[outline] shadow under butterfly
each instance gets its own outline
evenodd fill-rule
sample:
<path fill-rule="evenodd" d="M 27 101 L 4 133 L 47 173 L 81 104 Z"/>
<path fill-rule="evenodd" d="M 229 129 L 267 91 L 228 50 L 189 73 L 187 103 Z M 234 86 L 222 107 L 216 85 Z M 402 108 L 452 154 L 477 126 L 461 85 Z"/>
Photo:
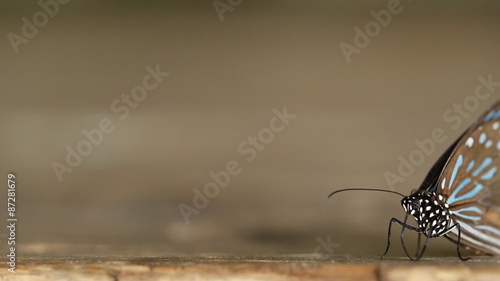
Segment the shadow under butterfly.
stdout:
<path fill-rule="evenodd" d="M 356 188 L 344 189 L 333 192 L 328 197 L 340 192 L 354 190 L 376 191 L 394 193 L 403 197 L 401 204 L 406 213 L 403 222 L 393 217 L 389 224 L 387 246 L 382 258 L 389 252 L 392 224 L 396 223 L 402 226 L 401 235 L 401 241 L 406 255 L 412 260 L 419 260 L 423 255 L 428 244 L 429 238 L 444 236 L 456 243 L 458 257 L 462 260 L 469 260 L 461 255 L 460 246 L 479 254 L 500 255 L 500 175 L 499 171 L 500 165 L 500 100 L 492 108 L 487 111 L 449 147 L 433 166 L 419 188 L 409 196 L 390 190 Z M 417 251 L 414 258 L 409 254 L 404 241 L 404 229 L 418 232 Z M 408 215 L 414 216 L 417 227 L 407 224 Z M 422 233 L 427 238 L 421 247 L 421 237 Z"/>

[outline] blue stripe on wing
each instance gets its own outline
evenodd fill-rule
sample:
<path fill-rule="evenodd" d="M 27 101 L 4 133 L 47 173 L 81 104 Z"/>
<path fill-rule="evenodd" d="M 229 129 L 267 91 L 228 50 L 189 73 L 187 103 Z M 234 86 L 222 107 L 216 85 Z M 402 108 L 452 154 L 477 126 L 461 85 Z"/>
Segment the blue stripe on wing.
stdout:
<path fill-rule="evenodd" d="M 494 120 L 500 118 L 500 110 L 495 110 L 491 111 L 484 119 L 484 122 L 488 122 L 492 120 Z"/>
<path fill-rule="evenodd" d="M 461 155 L 459 155 L 456 163 L 453 169 L 453 170 L 449 184 L 448 188 L 449 187 L 450 188 L 452 187 L 459 169 L 463 164 L 463 156 Z"/>
<path fill-rule="evenodd" d="M 481 183 L 477 182 L 473 182 L 471 177 L 465 177 L 455 188 L 454 184 L 456 176 L 460 169 L 464 164 L 463 156 L 459 155 L 455 164 L 451 177 L 449 188 L 451 188 L 453 191 L 449 197 L 446 202 L 451 205 L 460 201 L 472 199 L 482 191 L 484 187 Z M 493 163 L 493 159 L 490 157 L 486 157 L 477 169 L 473 170 L 475 163 L 473 160 L 467 165 L 466 172 L 473 171 L 471 175 L 475 177 L 481 175 L 480 179 L 486 181 L 491 180 L 497 172 L 497 167 L 491 167 L 488 171 L 484 172 L 487 167 Z M 460 193 L 464 191 L 466 191 L 464 195 L 458 196 L 459 192 Z"/>
<path fill-rule="evenodd" d="M 454 191 L 448 199 L 447 202 L 450 205 L 462 200 L 467 200 L 472 198 L 478 194 L 485 187 L 481 184 L 476 182 L 474 189 L 473 189 L 469 191 L 465 194 L 461 196 L 457 197 L 456 197 L 461 190 L 471 182 L 471 178 L 466 178 Z"/>
<path fill-rule="evenodd" d="M 453 214 L 467 219 L 477 221 L 477 220 L 481 220 L 481 217 L 483 213 L 483 211 L 479 208 L 475 206 L 470 206 L 472 207 L 467 207 L 452 211 Z M 478 215 L 470 214 L 464 214 L 461 212 L 468 212 L 477 214 Z"/>
<path fill-rule="evenodd" d="M 481 164 L 479 168 L 475 170 L 472 174 L 473 176 L 477 176 L 488 166 L 493 162 L 493 159 L 490 157 L 486 157 Z"/>

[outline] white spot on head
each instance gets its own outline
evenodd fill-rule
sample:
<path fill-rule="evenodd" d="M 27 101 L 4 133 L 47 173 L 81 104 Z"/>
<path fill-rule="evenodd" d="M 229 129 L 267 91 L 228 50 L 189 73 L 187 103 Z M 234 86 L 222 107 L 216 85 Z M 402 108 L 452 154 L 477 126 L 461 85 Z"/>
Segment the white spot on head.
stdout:
<path fill-rule="evenodd" d="M 469 137 L 466 142 L 465 145 L 470 148 L 471 147 L 472 147 L 474 143 L 474 139 L 471 137 Z"/>

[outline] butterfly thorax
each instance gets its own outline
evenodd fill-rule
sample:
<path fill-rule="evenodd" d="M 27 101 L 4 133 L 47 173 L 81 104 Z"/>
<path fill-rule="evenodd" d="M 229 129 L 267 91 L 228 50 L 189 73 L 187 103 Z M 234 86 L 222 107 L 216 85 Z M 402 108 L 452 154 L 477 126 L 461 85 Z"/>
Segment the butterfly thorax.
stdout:
<path fill-rule="evenodd" d="M 450 215 L 447 204 L 440 201 L 435 193 L 427 191 L 420 191 L 402 199 L 401 203 L 406 213 L 414 217 L 418 225 L 418 227 L 423 234 L 429 237 L 435 237 L 443 235 L 447 232 L 450 222 Z"/>

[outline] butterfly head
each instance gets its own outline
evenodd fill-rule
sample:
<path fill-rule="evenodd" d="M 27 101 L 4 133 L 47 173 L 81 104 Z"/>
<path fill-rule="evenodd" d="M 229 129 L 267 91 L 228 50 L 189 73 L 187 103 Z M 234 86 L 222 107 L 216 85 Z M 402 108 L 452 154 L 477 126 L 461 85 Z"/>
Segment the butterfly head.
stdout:
<path fill-rule="evenodd" d="M 450 215 L 445 204 L 441 203 L 433 192 L 421 191 L 408 196 L 404 197 L 401 202 L 403 208 L 407 214 L 413 216 L 415 219 L 421 232 L 430 237 L 434 237 L 442 235 L 445 233 L 450 223 Z"/>

